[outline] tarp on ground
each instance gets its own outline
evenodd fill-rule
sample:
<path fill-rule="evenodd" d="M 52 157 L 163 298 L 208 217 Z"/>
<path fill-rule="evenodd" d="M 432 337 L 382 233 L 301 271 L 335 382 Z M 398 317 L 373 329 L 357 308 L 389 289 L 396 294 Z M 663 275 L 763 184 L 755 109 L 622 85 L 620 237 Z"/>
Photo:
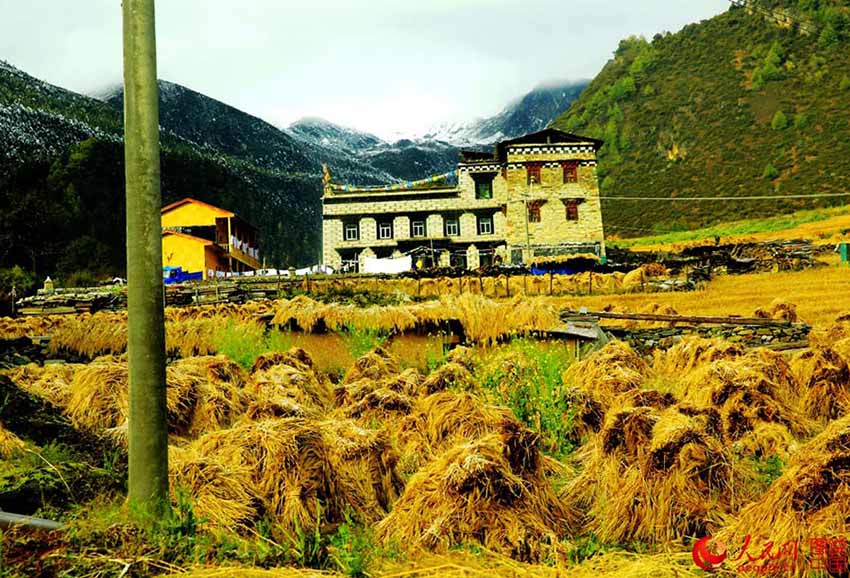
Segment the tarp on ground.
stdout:
<path fill-rule="evenodd" d="M 363 262 L 362 273 L 396 274 L 412 270 L 412 257 L 408 255 L 403 257 L 395 258 L 372 258 L 366 257 Z"/>

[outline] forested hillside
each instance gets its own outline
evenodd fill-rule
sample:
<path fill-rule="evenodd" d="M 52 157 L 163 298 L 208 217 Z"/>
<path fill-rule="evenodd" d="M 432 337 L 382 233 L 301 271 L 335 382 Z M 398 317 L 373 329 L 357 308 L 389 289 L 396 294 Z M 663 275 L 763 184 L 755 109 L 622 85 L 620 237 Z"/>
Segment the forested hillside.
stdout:
<path fill-rule="evenodd" d="M 14 277 L 19 288 L 27 288 L 29 278 L 50 275 L 66 283 L 92 283 L 97 277 L 123 274 L 125 268 L 124 181 L 121 101 L 103 102 L 44 83 L 3 62 L 0 66 L 0 233 L 0 271 L 0 290 L 8 289 Z M 264 253 L 272 264 L 297 265 L 315 261 L 320 229 L 320 160 L 310 158 L 291 137 L 260 120 L 199 94 L 187 104 L 183 87 L 162 83 L 162 191 L 164 204 L 189 196 L 231 209 L 255 224 L 261 231 Z M 22 270 L 14 275 L 7 271 L 16 266 Z"/>
<path fill-rule="evenodd" d="M 846 2 L 809 0 L 777 1 L 752 2 L 746 7 L 735 7 L 710 20 L 687 26 L 678 33 L 658 35 L 650 41 L 632 37 L 621 42 L 613 57 L 569 110 L 552 124 L 559 128 L 605 139 L 600 155 L 599 175 L 604 195 L 622 197 L 666 197 L 822 194 L 850 192 L 850 19 Z M 846 203 L 849 198 L 789 199 L 765 201 L 604 201 L 607 234 L 633 236 L 654 231 L 678 230 L 724 221 L 788 212 L 800 208 Z"/>

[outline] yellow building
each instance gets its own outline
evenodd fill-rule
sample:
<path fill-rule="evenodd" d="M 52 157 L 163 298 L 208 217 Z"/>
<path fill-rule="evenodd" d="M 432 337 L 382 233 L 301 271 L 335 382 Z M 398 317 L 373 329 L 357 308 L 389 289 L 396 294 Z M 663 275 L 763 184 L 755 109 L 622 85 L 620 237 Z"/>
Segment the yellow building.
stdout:
<path fill-rule="evenodd" d="M 230 272 L 243 272 L 261 268 L 256 229 L 234 213 L 191 198 L 186 198 L 161 208 L 163 266 L 180 267 L 187 273 L 202 272 L 205 279 Z"/>

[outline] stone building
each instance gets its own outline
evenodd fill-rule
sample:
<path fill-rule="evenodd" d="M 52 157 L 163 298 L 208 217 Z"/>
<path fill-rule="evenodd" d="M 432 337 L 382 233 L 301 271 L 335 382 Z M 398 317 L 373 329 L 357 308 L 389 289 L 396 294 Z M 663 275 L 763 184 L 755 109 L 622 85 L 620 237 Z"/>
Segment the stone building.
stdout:
<path fill-rule="evenodd" d="M 456 171 L 458 185 L 433 184 L 434 179 L 379 187 L 362 187 L 334 184 L 326 170 L 323 200 L 323 247 L 324 263 L 354 271 L 366 256 L 383 258 L 413 253 L 433 258 L 436 265 L 450 265 L 474 268 L 497 261 L 504 263 L 528 263 L 532 257 L 579 253 L 595 253 L 602 258 L 605 248 L 596 167 L 596 153 L 602 145 L 601 141 L 552 129 L 545 130 L 498 143 L 493 153 L 463 152 Z"/>

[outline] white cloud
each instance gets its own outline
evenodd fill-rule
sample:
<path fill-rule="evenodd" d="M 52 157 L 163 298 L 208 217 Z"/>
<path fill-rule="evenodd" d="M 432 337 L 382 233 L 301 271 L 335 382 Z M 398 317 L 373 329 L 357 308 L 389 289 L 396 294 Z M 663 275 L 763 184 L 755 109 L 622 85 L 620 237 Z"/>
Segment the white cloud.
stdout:
<path fill-rule="evenodd" d="M 725 0 L 696 0 L 681 4 L 658 0 L 428 0 L 413 2 L 392 0 L 157 0 L 159 76 L 188 86 L 281 125 L 308 114 L 384 135 L 416 131 L 443 120 L 489 115 L 540 82 L 555 78 L 593 78 L 622 38 L 634 34 L 650 35 L 720 13 L 729 3 Z M 0 0 L 0 58 L 52 83 L 82 92 L 92 92 L 121 80 L 121 0 Z"/>

